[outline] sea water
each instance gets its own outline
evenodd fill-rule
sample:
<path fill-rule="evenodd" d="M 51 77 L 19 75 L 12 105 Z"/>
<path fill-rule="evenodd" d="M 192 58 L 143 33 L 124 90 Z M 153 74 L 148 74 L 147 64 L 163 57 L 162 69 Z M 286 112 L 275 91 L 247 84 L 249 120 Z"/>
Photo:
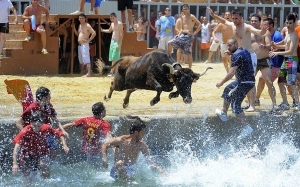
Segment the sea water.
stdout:
<path fill-rule="evenodd" d="M 59 186 L 78 187 L 82 186 L 86 187 L 91 186 L 141 186 L 158 187 L 162 186 L 171 187 L 215 187 L 219 186 L 234 187 L 239 186 L 248 187 L 266 187 L 270 186 L 275 187 L 293 187 L 300 186 L 299 174 L 300 170 L 299 133 L 299 128 L 292 115 L 286 122 L 278 124 L 271 120 L 258 120 L 255 129 L 255 133 L 251 136 L 243 140 L 237 141 L 235 132 L 236 127 L 223 128 L 219 131 L 211 124 L 207 123 L 205 118 L 198 118 L 179 122 L 174 118 L 171 123 L 172 127 L 167 133 L 170 136 L 160 134 L 158 139 L 153 140 L 153 137 L 159 133 L 155 130 L 161 123 L 155 124 L 148 128 L 147 133 L 144 139 L 148 143 L 151 154 L 151 159 L 163 168 L 166 173 L 160 174 L 149 167 L 144 157 L 140 156 L 138 160 L 137 169 L 134 180 L 130 181 L 114 180 L 109 175 L 109 169 L 103 169 L 97 170 L 92 166 L 85 162 L 81 162 L 69 164 L 63 164 L 59 157 L 52 161 L 50 168 L 51 172 L 51 178 L 44 180 L 40 178 L 38 174 L 34 177 L 34 181 L 30 186 Z M 9 172 L 1 172 L 0 181 L 0 186 L 23 186 L 21 172 L 14 176 Z M 167 142 L 168 146 L 163 147 L 155 144 L 155 141 L 163 142 Z M 110 153 L 109 167 L 111 167 L 113 157 Z"/>

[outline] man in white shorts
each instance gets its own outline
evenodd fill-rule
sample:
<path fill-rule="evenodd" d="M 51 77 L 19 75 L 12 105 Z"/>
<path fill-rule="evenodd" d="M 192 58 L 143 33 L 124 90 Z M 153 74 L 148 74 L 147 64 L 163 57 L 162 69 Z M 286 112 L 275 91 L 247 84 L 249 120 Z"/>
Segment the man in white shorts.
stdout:
<path fill-rule="evenodd" d="M 81 73 L 85 73 L 83 72 L 86 70 L 87 74 L 83 76 L 86 77 L 90 77 L 91 75 L 90 55 L 89 52 L 89 43 L 96 35 L 96 33 L 91 26 L 91 25 L 86 22 L 86 15 L 84 14 L 80 14 L 79 16 L 79 20 L 80 24 L 78 30 L 77 30 L 74 28 L 75 33 L 78 37 L 78 55 L 79 61 L 81 65 Z M 74 25 L 72 26 L 75 27 Z M 86 69 L 84 69 L 85 68 L 86 66 Z"/>
<path fill-rule="evenodd" d="M 172 48 L 170 44 L 167 43 L 171 40 L 172 40 L 175 34 L 175 19 L 172 15 L 171 17 L 171 9 L 168 7 L 166 7 L 165 11 L 165 15 L 160 17 L 157 24 L 157 31 L 156 38 L 157 38 L 159 42 L 158 49 L 163 49 L 167 50 L 170 55 L 172 52 Z"/>

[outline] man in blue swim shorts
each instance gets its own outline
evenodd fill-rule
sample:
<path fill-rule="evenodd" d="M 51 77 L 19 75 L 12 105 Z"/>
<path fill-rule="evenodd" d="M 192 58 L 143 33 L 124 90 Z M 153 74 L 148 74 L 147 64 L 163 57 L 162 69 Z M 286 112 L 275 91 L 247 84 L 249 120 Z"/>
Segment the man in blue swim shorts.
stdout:
<path fill-rule="evenodd" d="M 236 39 L 232 38 L 227 41 L 228 52 L 231 56 L 232 64 L 225 78 L 216 84 L 216 87 L 221 87 L 224 83 L 229 81 L 235 74 L 236 80 L 227 85 L 224 90 L 222 97 L 224 99 L 223 106 L 222 110 L 216 108 L 216 113 L 220 119 L 224 122 L 228 120 L 227 114 L 230 103 L 232 108 L 232 112 L 239 118 L 243 126 L 244 126 L 238 138 L 242 139 L 251 134 L 253 130 L 250 125 L 246 121 L 244 113 L 242 109 L 241 104 L 247 93 L 254 87 L 255 83 L 254 70 L 252 64 L 251 57 L 250 53 L 246 50 L 242 48 L 238 48 L 238 43 Z"/>
<path fill-rule="evenodd" d="M 136 117 L 131 125 L 129 130 L 130 134 L 128 135 L 123 135 L 109 140 L 102 145 L 102 163 L 104 168 L 108 168 L 107 159 L 106 152 L 107 154 L 107 148 L 111 147 L 115 147 L 114 164 L 111 169 L 110 174 L 114 179 L 132 179 L 137 171 L 136 164 L 138 156 L 141 152 L 145 156 L 149 164 L 160 173 L 163 173 L 163 170 L 155 162 L 151 161 L 149 152 L 147 144 L 142 140 L 145 134 L 146 130 L 146 126 L 144 122 L 140 118 Z"/>

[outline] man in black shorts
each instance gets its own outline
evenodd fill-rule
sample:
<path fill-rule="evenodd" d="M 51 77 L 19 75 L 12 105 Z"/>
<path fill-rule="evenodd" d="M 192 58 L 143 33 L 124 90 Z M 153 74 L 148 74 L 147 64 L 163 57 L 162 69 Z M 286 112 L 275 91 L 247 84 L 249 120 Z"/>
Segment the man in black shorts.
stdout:
<path fill-rule="evenodd" d="M 128 18 L 129 24 L 129 31 L 134 31 L 133 26 L 132 7 L 133 9 L 133 0 L 118 0 L 118 10 L 121 11 L 121 19 L 123 24 L 126 23 L 125 9 L 127 9 Z"/>
<path fill-rule="evenodd" d="M 17 22 L 17 15 L 16 10 L 13 5 L 11 1 L 9 0 L 1 0 L 0 3 L 0 60 L 3 56 L 2 51 L 4 47 L 5 39 L 5 34 L 8 33 L 9 33 L 8 12 L 9 8 L 13 13 L 15 17 L 14 23 L 16 24 Z"/>

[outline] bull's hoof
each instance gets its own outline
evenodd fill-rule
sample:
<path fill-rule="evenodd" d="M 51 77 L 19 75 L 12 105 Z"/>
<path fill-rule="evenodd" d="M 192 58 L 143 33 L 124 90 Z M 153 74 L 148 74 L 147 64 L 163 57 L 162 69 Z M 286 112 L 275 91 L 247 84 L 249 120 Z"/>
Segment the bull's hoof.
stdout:
<path fill-rule="evenodd" d="M 107 93 L 104 97 L 105 102 L 106 101 L 109 101 L 111 99 L 109 98 L 108 97 Z"/>
<path fill-rule="evenodd" d="M 123 103 L 123 109 L 126 109 L 127 108 L 129 104 L 127 104 Z"/>
<path fill-rule="evenodd" d="M 150 106 L 154 106 L 156 103 L 153 102 L 153 100 L 150 101 Z"/>
<path fill-rule="evenodd" d="M 154 99 L 150 101 L 150 105 L 153 106 L 159 102 L 161 100 L 154 100 Z"/>
<path fill-rule="evenodd" d="M 171 92 L 169 95 L 169 99 L 176 98 L 180 95 L 176 92 Z"/>

